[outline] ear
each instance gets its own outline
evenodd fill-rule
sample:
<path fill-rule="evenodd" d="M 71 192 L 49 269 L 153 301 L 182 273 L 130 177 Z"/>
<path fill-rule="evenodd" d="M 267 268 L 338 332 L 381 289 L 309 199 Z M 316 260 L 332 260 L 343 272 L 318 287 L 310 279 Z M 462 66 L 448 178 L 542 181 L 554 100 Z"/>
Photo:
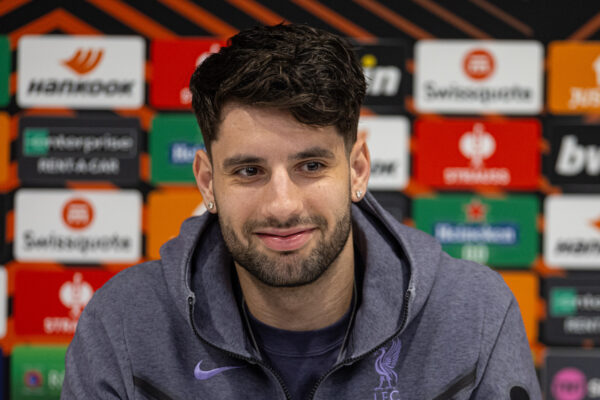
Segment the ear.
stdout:
<path fill-rule="evenodd" d="M 351 200 L 356 202 L 362 199 L 367 189 L 368 180 L 370 175 L 370 157 L 368 148 L 366 142 L 366 135 L 363 134 L 358 136 L 357 140 L 353 146 L 350 155 L 351 185 Z M 360 192 L 360 196 L 357 196 L 358 192 Z"/>
<path fill-rule="evenodd" d="M 204 203 L 208 212 L 210 212 L 216 215 L 217 209 L 213 189 L 213 173 L 211 161 L 205 150 L 198 150 L 195 155 L 193 165 L 193 170 L 197 186 L 202 195 Z M 209 207 L 211 203 L 213 206 Z"/>

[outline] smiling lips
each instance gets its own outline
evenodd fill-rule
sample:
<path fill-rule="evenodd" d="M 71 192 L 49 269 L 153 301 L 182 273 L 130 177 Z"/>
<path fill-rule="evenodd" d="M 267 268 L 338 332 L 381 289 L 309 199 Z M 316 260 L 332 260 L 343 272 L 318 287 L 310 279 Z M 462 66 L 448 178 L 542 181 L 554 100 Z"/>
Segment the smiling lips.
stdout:
<path fill-rule="evenodd" d="M 311 238 L 315 228 L 291 228 L 293 229 L 279 230 L 274 229 L 262 231 L 255 233 L 269 249 L 280 252 L 285 251 L 293 251 L 301 248 Z"/>

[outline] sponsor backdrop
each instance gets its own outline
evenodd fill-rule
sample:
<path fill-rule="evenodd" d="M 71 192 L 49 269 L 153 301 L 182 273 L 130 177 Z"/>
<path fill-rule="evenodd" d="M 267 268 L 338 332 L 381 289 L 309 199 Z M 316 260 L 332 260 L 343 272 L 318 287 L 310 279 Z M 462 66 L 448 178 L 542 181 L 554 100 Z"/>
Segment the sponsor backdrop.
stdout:
<path fill-rule="evenodd" d="M 309 0 L 237 0 L 215 1 L 169 0 L 92 0 L 79 2 L 7 0 L 0 2 L 0 357 L 0 399 L 58 398 L 64 374 L 64 354 L 80 314 L 94 292 L 114 274 L 138 262 L 158 258 L 160 245 L 177 234 L 181 220 L 204 212 L 201 195 L 195 190 L 191 169 L 194 153 L 205 146 L 190 109 L 191 97 L 187 85 L 192 70 L 241 28 L 284 21 L 303 22 L 347 36 L 355 46 L 369 83 L 359 130 L 368 140 L 373 166 L 369 189 L 398 220 L 436 236 L 450 254 L 484 263 L 499 271 L 517 298 L 547 399 L 578 400 L 600 397 L 599 355 L 592 348 L 600 344 L 600 38 L 600 6 L 594 1 L 409 0 L 404 2 Z"/>

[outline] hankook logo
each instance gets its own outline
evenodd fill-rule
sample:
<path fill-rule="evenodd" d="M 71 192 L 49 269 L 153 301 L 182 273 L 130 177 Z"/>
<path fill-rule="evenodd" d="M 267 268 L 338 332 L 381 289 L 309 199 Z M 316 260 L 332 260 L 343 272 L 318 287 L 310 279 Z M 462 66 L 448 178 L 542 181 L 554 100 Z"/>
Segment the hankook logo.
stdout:
<path fill-rule="evenodd" d="M 68 107 L 80 109 L 89 109 L 136 108 L 142 106 L 144 99 L 145 43 L 141 37 L 113 36 L 43 35 L 27 36 L 21 38 L 18 45 L 17 102 L 21 107 Z"/>
<path fill-rule="evenodd" d="M 104 54 L 104 50 L 94 50 L 90 49 L 86 50 L 78 49 L 73 55 L 70 59 L 63 61 L 62 64 L 66 66 L 79 75 L 83 75 L 88 73 L 95 69 L 100 62 Z"/>

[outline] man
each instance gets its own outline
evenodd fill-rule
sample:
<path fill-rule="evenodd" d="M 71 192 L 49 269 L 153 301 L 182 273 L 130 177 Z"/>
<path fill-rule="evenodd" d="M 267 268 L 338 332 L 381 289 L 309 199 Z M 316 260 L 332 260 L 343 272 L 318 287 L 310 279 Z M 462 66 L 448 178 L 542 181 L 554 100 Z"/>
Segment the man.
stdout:
<path fill-rule="evenodd" d="M 450 258 L 431 237 L 397 223 L 366 191 L 370 165 L 365 138 L 357 138 L 357 123 L 366 85 L 360 65 L 344 39 L 300 24 L 249 29 L 231 38 L 229 46 L 202 62 L 191 79 L 193 103 L 207 150 L 197 154 L 193 170 L 208 213 L 185 221 L 179 236 L 163 246 L 160 260 L 127 269 L 98 291 L 85 310 L 68 353 L 62 399 L 122 398 L 191 399 L 514 399 L 541 398 L 517 303 L 499 275 L 484 266 Z"/>

